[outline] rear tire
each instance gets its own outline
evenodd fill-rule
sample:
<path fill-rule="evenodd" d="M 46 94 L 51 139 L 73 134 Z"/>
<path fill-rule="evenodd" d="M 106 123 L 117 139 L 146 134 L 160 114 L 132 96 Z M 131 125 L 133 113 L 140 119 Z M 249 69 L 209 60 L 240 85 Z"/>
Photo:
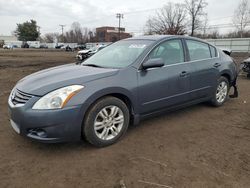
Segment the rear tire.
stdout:
<path fill-rule="evenodd" d="M 229 84 L 229 80 L 225 77 L 223 76 L 219 78 L 217 83 L 216 90 L 213 95 L 214 95 L 212 100 L 211 101 L 212 105 L 216 107 L 222 106 L 228 99 L 228 96 L 230 87 Z"/>
<path fill-rule="evenodd" d="M 117 98 L 113 97 L 105 97 L 95 102 L 90 108 L 87 113 L 84 121 L 83 130 L 83 134 L 86 140 L 93 145 L 97 147 L 103 147 L 108 146 L 115 143 L 125 134 L 129 124 L 130 118 L 130 114 L 128 108 L 124 102 Z"/>

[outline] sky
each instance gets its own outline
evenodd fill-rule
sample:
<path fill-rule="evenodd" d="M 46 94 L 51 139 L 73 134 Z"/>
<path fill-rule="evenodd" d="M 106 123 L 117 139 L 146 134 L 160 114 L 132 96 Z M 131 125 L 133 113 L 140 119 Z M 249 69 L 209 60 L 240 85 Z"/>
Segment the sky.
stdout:
<path fill-rule="evenodd" d="M 41 28 L 40 30 L 42 34 L 56 32 L 61 32 L 60 24 L 65 25 L 65 31 L 69 30 L 73 22 L 79 22 L 83 27 L 87 27 L 93 29 L 102 26 L 118 26 L 118 20 L 116 17 L 116 13 L 121 13 L 125 15 L 121 22 L 121 26 L 126 28 L 126 31 L 139 35 L 143 33 L 146 21 L 168 2 L 184 3 L 184 0 L 107 0 L 48 0 L 0 0 L 0 35 L 10 35 L 15 29 L 17 23 L 22 23 L 28 20 L 33 19 L 37 21 L 37 23 Z M 206 8 L 208 15 L 209 25 L 218 25 L 231 23 L 235 8 L 236 8 L 240 0 L 229 0 L 225 1 L 215 0 L 207 0 L 208 5 Z M 218 28 L 221 33 L 235 29 L 233 28 Z"/>

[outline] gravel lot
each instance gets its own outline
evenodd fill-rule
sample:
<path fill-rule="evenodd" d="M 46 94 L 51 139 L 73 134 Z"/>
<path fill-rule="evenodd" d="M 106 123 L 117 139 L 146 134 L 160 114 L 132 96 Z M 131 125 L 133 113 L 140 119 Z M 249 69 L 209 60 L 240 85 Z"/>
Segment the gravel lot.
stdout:
<path fill-rule="evenodd" d="M 238 99 L 230 99 L 223 107 L 217 108 L 212 107 L 207 104 L 201 104 L 143 121 L 137 126 L 131 126 L 123 140 L 112 146 L 100 149 L 95 148 L 84 142 L 46 145 L 31 141 L 16 134 L 10 126 L 8 118 L 7 98 L 11 90 L 17 81 L 28 74 L 50 67 L 73 62 L 75 53 L 69 52 L 42 50 L 22 50 L 0 50 L 0 180 L 0 187 L 6 188 L 21 187 L 49 187 L 54 188 L 58 187 L 111 188 L 116 187 L 139 188 L 143 187 L 154 188 L 162 187 L 187 188 L 193 187 L 201 188 L 205 187 L 246 188 L 250 187 L 250 80 L 241 74 L 238 82 L 240 95 Z M 247 57 L 248 54 L 233 54 L 238 62 Z"/>

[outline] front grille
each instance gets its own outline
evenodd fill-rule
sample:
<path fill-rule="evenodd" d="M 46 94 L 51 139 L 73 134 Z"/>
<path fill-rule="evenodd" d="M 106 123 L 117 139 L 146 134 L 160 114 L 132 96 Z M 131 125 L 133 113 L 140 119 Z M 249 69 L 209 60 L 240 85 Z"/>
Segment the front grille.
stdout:
<path fill-rule="evenodd" d="M 14 105 L 20 104 L 24 105 L 29 99 L 33 97 L 32 95 L 25 93 L 17 89 L 15 89 L 12 94 L 11 99 L 11 100 Z"/>

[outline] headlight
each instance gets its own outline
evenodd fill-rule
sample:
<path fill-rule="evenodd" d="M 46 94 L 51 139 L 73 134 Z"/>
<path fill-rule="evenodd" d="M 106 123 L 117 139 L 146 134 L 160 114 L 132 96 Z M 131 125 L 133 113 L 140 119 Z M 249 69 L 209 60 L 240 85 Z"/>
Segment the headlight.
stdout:
<path fill-rule="evenodd" d="M 63 108 L 72 97 L 82 89 L 84 88 L 84 86 L 78 85 L 74 85 L 62 88 L 61 88 L 51 92 L 44 96 L 36 102 L 32 108 L 33 109 L 39 110 L 52 109 L 59 109 Z"/>

